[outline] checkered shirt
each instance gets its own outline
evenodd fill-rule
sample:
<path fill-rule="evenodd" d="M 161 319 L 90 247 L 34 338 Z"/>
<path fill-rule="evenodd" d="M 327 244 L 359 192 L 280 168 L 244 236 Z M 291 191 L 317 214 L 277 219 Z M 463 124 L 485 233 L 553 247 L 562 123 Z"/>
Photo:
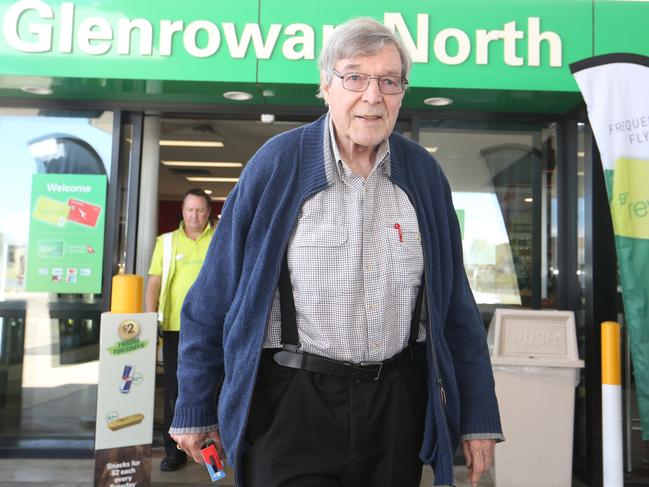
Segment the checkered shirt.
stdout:
<path fill-rule="evenodd" d="M 303 204 L 288 244 L 288 262 L 295 303 L 300 347 L 302 351 L 354 363 L 386 360 L 407 347 L 415 301 L 423 276 L 423 255 L 416 212 L 405 192 L 389 180 L 391 167 L 388 141 L 381 143 L 372 172 L 366 179 L 353 173 L 341 158 L 335 139 L 331 119 L 324 133 L 325 169 L 329 186 L 309 199 Z M 281 319 L 279 293 L 276 289 L 271 309 L 264 348 L 281 347 Z M 420 326 L 418 341 L 425 341 L 425 328 Z"/>

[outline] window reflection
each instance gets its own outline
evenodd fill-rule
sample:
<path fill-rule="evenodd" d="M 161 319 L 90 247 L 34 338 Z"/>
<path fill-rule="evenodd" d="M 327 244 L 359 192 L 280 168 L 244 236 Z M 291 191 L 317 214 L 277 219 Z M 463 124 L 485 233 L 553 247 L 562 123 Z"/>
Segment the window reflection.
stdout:
<path fill-rule="evenodd" d="M 0 109 L 0 255 L 0 442 L 13 445 L 19 440 L 39 438 L 87 438 L 92 442 L 98 363 L 98 337 L 100 313 L 102 308 L 101 295 L 83 292 L 26 292 L 26 271 L 29 267 L 29 233 L 33 215 L 31 208 L 33 176 L 40 175 L 109 175 L 111 159 L 113 118 L 110 112 L 57 116 L 53 114 L 44 115 L 36 109 Z M 68 249 L 66 239 L 57 237 L 58 249 L 63 256 Z M 58 197 L 64 204 L 71 201 L 63 194 Z"/>
<path fill-rule="evenodd" d="M 453 197 L 454 206 L 463 218 L 463 242 L 465 267 L 470 284 L 477 302 L 488 304 L 506 304 L 521 305 L 520 288 L 518 283 L 509 239 L 497 198 L 494 193 L 462 192 L 454 192 Z"/>
<path fill-rule="evenodd" d="M 556 218 L 553 226 L 549 213 L 552 206 L 556 206 L 554 168 L 554 132 L 538 124 L 513 124 L 490 122 L 457 122 L 429 121 L 421 124 L 420 141 L 441 164 L 449 180 L 462 231 L 465 267 L 470 284 L 477 302 L 486 305 L 518 305 L 533 307 L 535 303 L 554 304 L 554 290 L 551 280 L 546 279 L 548 264 L 555 257 L 556 251 L 550 243 L 556 240 Z"/>

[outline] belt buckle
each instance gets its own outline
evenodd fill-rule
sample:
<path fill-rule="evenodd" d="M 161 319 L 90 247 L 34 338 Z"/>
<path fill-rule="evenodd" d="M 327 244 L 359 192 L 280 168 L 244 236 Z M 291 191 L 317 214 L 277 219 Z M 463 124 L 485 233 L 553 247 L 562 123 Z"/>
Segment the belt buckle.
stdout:
<path fill-rule="evenodd" d="M 360 365 L 363 366 L 377 366 L 378 364 L 378 369 L 375 376 L 371 379 L 374 381 L 378 381 L 382 372 L 383 362 L 361 362 Z"/>

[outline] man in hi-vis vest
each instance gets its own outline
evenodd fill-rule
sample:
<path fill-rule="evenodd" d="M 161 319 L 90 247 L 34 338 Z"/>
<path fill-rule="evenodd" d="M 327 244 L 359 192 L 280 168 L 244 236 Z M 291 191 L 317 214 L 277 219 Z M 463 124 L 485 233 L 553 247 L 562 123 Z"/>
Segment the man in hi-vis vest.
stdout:
<path fill-rule="evenodd" d="M 163 337 L 164 385 L 165 390 L 164 407 L 164 440 L 166 456 L 161 463 L 161 471 L 175 471 L 188 461 L 185 452 L 176 448 L 176 443 L 169 435 L 168 431 L 173 417 L 178 388 L 176 376 L 179 332 L 180 328 L 180 312 L 185 296 L 197 277 L 204 259 L 214 230 L 209 223 L 211 203 L 207 194 L 199 188 L 192 188 L 185 193 L 182 204 L 182 222 L 177 230 L 160 235 L 157 239 L 150 267 L 145 299 L 147 312 L 158 312 L 159 322 Z"/>

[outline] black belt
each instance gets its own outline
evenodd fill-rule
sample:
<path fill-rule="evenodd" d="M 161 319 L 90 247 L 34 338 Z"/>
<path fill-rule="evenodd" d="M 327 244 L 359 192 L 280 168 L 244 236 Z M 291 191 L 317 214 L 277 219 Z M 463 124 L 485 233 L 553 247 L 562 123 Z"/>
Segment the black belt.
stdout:
<path fill-rule="evenodd" d="M 400 353 L 382 362 L 364 362 L 355 364 L 336 360 L 314 354 L 292 351 L 284 349 L 273 354 L 273 359 L 278 364 L 287 367 L 322 374 L 333 377 L 346 379 L 355 382 L 377 381 L 386 372 L 396 367 L 404 356 L 408 356 L 413 361 L 415 357 L 417 345 L 410 345 Z"/>

